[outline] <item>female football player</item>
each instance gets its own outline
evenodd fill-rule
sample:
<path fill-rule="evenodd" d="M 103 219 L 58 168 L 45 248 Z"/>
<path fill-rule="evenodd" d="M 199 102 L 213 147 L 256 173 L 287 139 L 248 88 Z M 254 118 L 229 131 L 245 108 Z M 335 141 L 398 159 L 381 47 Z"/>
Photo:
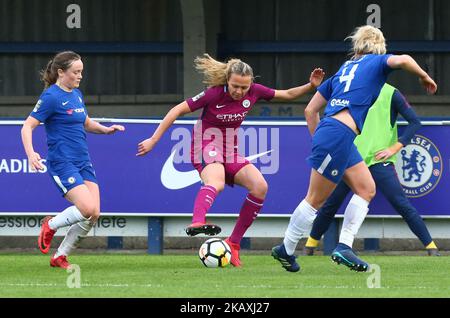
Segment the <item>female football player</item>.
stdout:
<path fill-rule="evenodd" d="M 41 122 L 45 125 L 48 146 L 47 165 L 48 171 L 54 183 L 60 192 L 72 205 L 54 217 L 44 217 L 38 241 L 38 246 L 42 253 L 47 254 L 50 249 L 52 239 L 58 229 L 65 226 L 70 226 L 65 238 L 49 262 L 52 267 L 69 268 L 67 257 L 82 237 L 86 236 L 100 215 L 100 195 L 96 175 L 89 155 L 85 132 L 100 134 L 112 134 L 118 131 L 124 131 L 124 127 L 120 125 L 104 126 L 90 119 L 87 113 L 82 93 L 78 88 L 82 78 L 83 64 L 80 56 L 70 50 L 56 54 L 42 73 L 42 79 L 45 84 L 45 89 L 41 95 L 34 109 L 24 123 L 21 133 L 23 145 L 30 164 L 36 169 L 43 169 L 40 155 L 34 150 L 32 140 L 32 132 Z"/>
<path fill-rule="evenodd" d="M 196 69 L 204 75 L 204 82 L 208 87 L 205 91 L 179 104 L 170 110 L 151 137 L 139 143 L 137 155 L 141 156 L 151 151 L 163 134 L 173 123 L 180 116 L 202 108 L 203 112 L 194 129 L 191 150 L 191 160 L 193 165 L 198 171 L 203 184 L 200 189 L 195 200 L 192 222 L 186 229 L 186 233 L 191 236 L 201 233 L 209 235 L 216 235 L 221 231 L 220 227 L 206 222 L 206 213 L 211 207 L 219 192 L 223 191 L 225 183 L 231 186 L 235 184 L 246 188 L 249 192 L 245 199 L 240 211 L 238 219 L 232 233 L 226 240 L 232 251 L 231 263 L 235 266 L 241 266 L 239 255 L 241 239 L 256 217 L 261 209 L 268 189 L 268 185 L 260 171 L 247 160 L 239 155 L 237 149 L 237 130 L 248 113 L 256 102 L 261 99 L 268 100 L 293 100 L 316 89 L 324 77 L 324 72 L 320 69 L 313 70 L 308 83 L 304 85 L 285 90 L 276 90 L 254 83 L 253 69 L 247 64 L 238 59 L 232 59 L 225 63 L 219 62 L 206 54 L 202 57 L 195 58 Z"/>
<path fill-rule="evenodd" d="M 309 130 L 313 138 L 311 156 L 307 158 L 311 168 L 309 188 L 306 196 L 292 215 L 282 244 L 272 249 L 272 256 L 279 261 L 287 271 L 297 272 L 300 268 L 293 253 L 300 238 L 308 235 L 317 212 L 334 190 L 342 178 L 354 193 L 346 209 L 338 246 L 332 254 L 332 259 L 338 263 L 343 263 L 356 271 L 367 271 L 368 265 L 357 257 L 352 250 L 353 240 L 367 213 L 369 203 L 375 194 L 375 183 L 367 167 L 353 142 L 356 136 L 361 133 L 367 113 L 377 98 L 391 71 L 400 68 L 415 74 L 428 93 L 435 93 L 437 89 L 436 83 L 416 62 L 411 56 L 386 54 L 386 43 L 382 32 L 377 28 L 368 25 L 357 28 L 351 36 L 353 57 L 342 65 L 336 74 L 324 82 L 318 89 L 305 110 L 305 115 Z M 319 119 L 319 111 L 326 106 L 323 120 Z"/>

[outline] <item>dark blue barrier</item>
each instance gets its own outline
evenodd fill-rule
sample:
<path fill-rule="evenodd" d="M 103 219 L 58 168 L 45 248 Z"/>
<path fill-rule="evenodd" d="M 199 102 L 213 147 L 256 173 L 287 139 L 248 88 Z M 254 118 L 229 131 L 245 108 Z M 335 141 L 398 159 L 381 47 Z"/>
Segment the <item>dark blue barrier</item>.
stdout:
<path fill-rule="evenodd" d="M 334 53 L 345 53 L 350 51 L 350 43 L 341 41 L 219 41 L 219 52 L 221 56 L 225 56 L 229 54 L 246 53 Z M 450 41 L 388 41 L 387 45 L 389 52 L 418 53 L 441 53 L 450 52 Z"/>
<path fill-rule="evenodd" d="M 51 53 L 70 50 L 80 53 L 89 53 L 114 54 L 112 53 L 127 54 L 145 53 L 156 54 L 183 54 L 183 42 L 0 42 L 0 53 L 29 53 L 33 54 L 40 53 Z"/>

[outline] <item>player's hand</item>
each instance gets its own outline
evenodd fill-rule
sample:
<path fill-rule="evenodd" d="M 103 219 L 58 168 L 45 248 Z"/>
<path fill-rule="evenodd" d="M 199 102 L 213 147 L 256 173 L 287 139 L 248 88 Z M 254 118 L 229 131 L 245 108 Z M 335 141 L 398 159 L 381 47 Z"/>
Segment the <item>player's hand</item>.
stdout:
<path fill-rule="evenodd" d="M 152 138 L 148 138 L 138 144 L 138 154 L 137 152 L 136 156 L 142 156 L 149 152 L 153 149 L 157 142 L 156 140 Z"/>
<path fill-rule="evenodd" d="M 396 154 L 397 153 L 393 150 L 389 148 L 379 151 L 375 154 L 375 158 L 376 160 L 380 160 L 384 161 Z"/>
<path fill-rule="evenodd" d="M 316 88 L 320 85 L 324 78 L 325 74 L 325 72 L 320 68 L 315 68 L 311 73 L 309 80 L 311 85 L 315 88 Z"/>
<path fill-rule="evenodd" d="M 41 162 L 41 158 L 39 154 L 35 152 L 28 156 L 28 159 L 29 165 L 33 168 L 37 170 L 42 170 L 45 168 Z"/>
<path fill-rule="evenodd" d="M 425 88 L 428 94 L 435 94 L 437 90 L 437 85 L 431 77 L 427 75 L 427 76 L 424 77 L 419 79 L 420 84 Z"/>
<path fill-rule="evenodd" d="M 109 135 L 110 134 L 112 134 L 116 132 L 117 131 L 125 131 L 125 127 L 121 125 L 113 125 L 109 127 L 108 126 L 106 131 L 105 133 Z"/>

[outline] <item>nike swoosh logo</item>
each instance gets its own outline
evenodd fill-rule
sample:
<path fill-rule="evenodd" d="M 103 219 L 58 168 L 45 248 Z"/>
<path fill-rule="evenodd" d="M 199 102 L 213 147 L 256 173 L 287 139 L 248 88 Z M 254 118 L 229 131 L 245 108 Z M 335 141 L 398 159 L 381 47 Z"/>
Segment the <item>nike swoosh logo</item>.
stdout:
<path fill-rule="evenodd" d="M 391 163 L 389 162 L 385 162 L 384 164 L 383 162 L 383 166 L 387 166 Z"/>
<path fill-rule="evenodd" d="M 256 159 L 272 152 L 273 152 L 273 149 L 262 153 L 261 153 L 246 157 L 245 158 L 249 161 L 251 162 L 252 161 L 255 159 Z"/>
<path fill-rule="evenodd" d="M 68 103 L 70 102 L 68 101 L 64 102 L 62 102 L 63 107 L 64 106 Z"/>
<path fill-rule="evenodd" d="M 168 189 L 172 190 L 176 190 L 184 188 L 201 181 L 200 177 L 196 169 L 189 171 L 184 172 L 176 169 L 174 165 L 174 158 L 176 150 L 174 150 L 164 164 L 161 173 L 161 184 Z M 272 152 L 273 150 L 268 151 L 246 157 L 247 160 L 251 162 L 252 161 L 267 154 Z"/>
<path fill-rule="evenodd" d="M 216 105 L 216 108 L 219 109 L 224 107 L 227 105 Z"/>

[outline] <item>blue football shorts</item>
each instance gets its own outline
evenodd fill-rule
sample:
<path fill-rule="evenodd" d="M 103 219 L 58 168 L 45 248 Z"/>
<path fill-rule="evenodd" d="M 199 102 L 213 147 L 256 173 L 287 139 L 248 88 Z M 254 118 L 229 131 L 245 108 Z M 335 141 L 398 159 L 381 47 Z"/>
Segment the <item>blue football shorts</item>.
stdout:
<path fill-rule="evenodd" d="M 327 117 L 321 120 L 313 136 L 312 143 L 312 154 L 306 159 L 310 166 L 329 180 L 336 184 L 340 182 L 346 169 L 355 165 L 363 160 L 356 147 L 353 143 L 356 135 L 350 128 L 341 122 L 331 117 Z"/>
<path fill-rule="evenodd" d="M 47 165 L 48 171 L 53 181 L 64 197 L 67 193 L 67 192 L 79 185 L 84 184 L 84 180 L 89 181 L 96 183 L 98 183 L 92 163 L 89 161 L 65 161 L 63 162 L 47 161 Z"/>

